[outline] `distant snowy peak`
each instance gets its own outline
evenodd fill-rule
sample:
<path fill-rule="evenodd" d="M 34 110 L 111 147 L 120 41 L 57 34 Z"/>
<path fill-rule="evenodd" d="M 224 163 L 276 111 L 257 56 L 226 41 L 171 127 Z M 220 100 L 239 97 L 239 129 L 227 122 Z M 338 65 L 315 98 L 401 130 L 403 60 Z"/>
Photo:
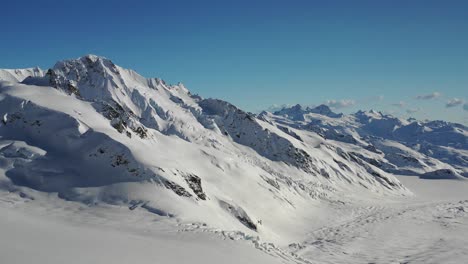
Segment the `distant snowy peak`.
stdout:
<path fill-rule="evenodd" d="M 33 67 L 35 68 L 17 69 L 0 69 L 0 80 L 11 82 L 20 82 L 27 78 L 28 77 L 41 77 L 45 75 L 45 71 L 44 71 L 38 67 Z"/>
<path fill-rule="evenodd" d="M 284 116 L 296 121 L 304 121 L 305 119 L 305 115 L 310 114 L 317 114 L 334 118 L 337 118 L 342 117 L 342 114 L 337 114 L 332 111 L 328 106 L 323 104 L 313 108 L 308 107 L 304 107 L 299 104 L 296 105 L 288 108 L 284 108 L 273 113 L 276 115 Z"/>
<path fill-rule="evenodd" d="M 367 123 L 371 122 L 375 120 L 391 120 L 393 123 L 401 125 L 405 125 L 411 122 L 411 121 L 396 117 L 390 114 L 386 114 L 379 111 L 373 110 L 366 111 L 360 110 L 355 113 L 350 115 L 356 118 L 359 122 L 363 123 Z"/>
<path fill-rule="evenodd" d="M 382 113 L 374 110 L 365 111 L 361 110 L 359 110 L 353 115 L 361 119 L 381 119 L 383 115 Z"/>
<path fill-rule="evenodd" d="M 378 163 L 371 161 L 389 173 L 408 174 L 418 174 L 422 177 L 426 177 L 424 173 L 430 173 L 441 170 L 450 172 L 454 175 L 468 176 L 468 130 L 466 126 L 444 121 L 420 121 L 412 119 L 404 119 L 373 110 L 367 111 L 362 111 L 332 119 L 324 115 L 317 115 L 312 118 L 305 118 L 307 109 L 297 106 L 276 112 L 267 118 L 273 122 L 277 122 L 295 127 L 299 129 L 312 131 L 320 135 L 325 139 L 348 144 L 357 145 L 375 153 L 383 154 L 386 160 Z M 449 178 L 449 173 L 444 173 L 444 177 Z"/>
<path fill-rule="evenodd" d="M 415 144 L 424 142 L 443 146 L 455 146 L 456 148 L 467 149 L 468 145 L 467 137 L 468 135 L 468 129 L 464 125 L 442 121 L 428 121 L 408 120 L 385 114 L 371 110 L 367 112 L 359 111 L 351 116 L 355 117 L 356 124 L 354 125 L 359 127 L 369 135 Z"/>
<path fill-rule="evenodd" d="M 307 110 L 309 113 L 313 113 L 327 116 L 329 117 L 338 118 L 342 116 L 342 114 L 337 114 L 332 111 L 327 105 L 322 104 L 314 108 L 307 108 Z"/>
<path fill-rule="evenodd" d="M 293 120 L 302 121 L 304 120 L 304 116 L 303 116 L 305 112 L 304 110 L 300 104 L 296 104 L 295 106 L 290 107 L 286 107 L 278 111 L 276 111 L 272 114 L 277 115 L 284 116 Z"/>

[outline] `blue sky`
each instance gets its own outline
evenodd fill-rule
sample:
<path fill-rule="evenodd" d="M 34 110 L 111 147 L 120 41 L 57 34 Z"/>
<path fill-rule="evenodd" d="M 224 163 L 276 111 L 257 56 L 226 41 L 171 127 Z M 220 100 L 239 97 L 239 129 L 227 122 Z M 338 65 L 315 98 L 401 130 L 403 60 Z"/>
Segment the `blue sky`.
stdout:
<path fill-rule="evenodd" d="M 58 60 L 78 57 L 90 53 L 108 57 L 121 66 L 133 69 L 147 77 L 160 77 L 171 83 L 181 81 L 193 92 L 203 96 L 225 99 L 248 111 L 257 111 L 274 105 L 291 104 L 317 105 L 326 102 L 338 112 L 351 112 L 360 109 L 377 109 L 405 117 L 412 116 L 423 119 L 444 119 L 468 124 L 468 11 L 468 1 L 274 1 L 51 1 L 3 1 L 0 16 L 2 38 L 0 42 L 0 68 L 50 67 Z"/>

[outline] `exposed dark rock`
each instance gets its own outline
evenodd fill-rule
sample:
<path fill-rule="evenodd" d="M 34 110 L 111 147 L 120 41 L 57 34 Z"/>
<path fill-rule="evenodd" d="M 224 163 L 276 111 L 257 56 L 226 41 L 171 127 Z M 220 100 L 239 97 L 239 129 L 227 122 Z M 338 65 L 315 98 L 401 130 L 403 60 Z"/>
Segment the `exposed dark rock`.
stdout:
<path fill-rule="evenodd" d="M 189 186 L 194 192 L 198 197 L 198 198 L 202 200 L 206 200 L 206 195 L 203 191 L 201 184 L 201 180 L 197 175 L 193 174 L 187 174 L 183 175 L 184 178 L 185 179 Z"/>
<path fill-rule="evenodd" d="M 174 182 L 167 180 L 166 179 L 163 183 L 166 188 L 169 189 L 173 190 L 177 195 L 184 197 L 192 197 L 192 195 L 181 186 Z"/>
<path fill-rule="evenodd" d="M 147 129 L 143 127 L 139 126 L 141 127 L 137 127 L 136 129 L 132 129 L 134 133 L 135 132 L 140 138 L 143 138 L 141 139 L 147 138 Z"/>
<path fill-rule="evenodd" d="M 382 154 L 383 152 L 379 150 L 373 145 L 370 144 L 370 145 L 365 146 L 364 148 L 370 151 L 378 154 Z"/>
<path fill-rule="evenodd" d="M 221 207 L 228 212 L 233 216 L 239 220 L 243 225 L 252 230 L 257 231 L 257 226 L 251 219 L 245 211 L 240 207 L 232 205 L 224 201 L 219 201 Z"/>
<path fill-rule="evenodd" d="M 266 128 L 262 127 L 254 116 L 243 111 L 231 104 L 222 100 L 212 99 L 204 99 L 198 103 L 202 109 L 203 114 L 200 118 L 202 123 L 207 123 L 205 119 L 209 119 L 216 123 L 217 127 L 226 135 L 231 137 L 236 143 L 250 147 L 259 154 L 273 161 L 281 161 L 301 169 L 307 172 L 313 172 L 312 166 L 313 162 L 309 154 L 302 149 L 296 147 L 286 138 L 282 137 Z"/>
<path fill-rule="evenodd" d="M 382 163 L 379 161 L 375 159 L 367 157 L 361 154 L 354 152 L 350 152 L 349 155 L 355 159 L 360 159 L 365 161 L 370 164 L 380 168 L 382 167 Z"/>
<path fill-rule="evenodd" d="M 125 155 L 121 155 L 119 154 L 114 156 L 114 159 L 111 165 L 115 167 L 116 166 L 124 165 L 128 165 L 130 162 L 123 156 Z"/>
<path fill-rule="evenodd" d="M 279 126 L 279 124 L 277 127 L 284 132 L 293 137 L 302 142 L 303 141 L 301 137 L 295 133 L 295 132 L 288 128 L 283 126 Z"/>
<path fill-rule="evenodd" d="M 324 169 L 323 168 L 320 170 L 320 174 L 324 177 L 328 179 L 330 178 L 330 176 L 328 172 Z"/>
<path fill-rule="evenodd" d="M 110 124 L 120 133 L 123 133 L 124 132 L 126 128 L 126 124 L 122 121 L 121 120 L 117 120 L 116 122 Z"/>
<path fill-rule="evenodd" d="M 420 174 L 420 178 L 425 179 L 461 179 L 461 176 L 457 176 L 459 175 L 453 171 L 449 169 L 440 169 L 438 170 L 437 170 L 425 173 L 421 175 Z"/>
<path fill-rule="evenodd" d="M 341 169 L 348 170 L 346 171 L 351 171 L 351 169 L 344 163 L 338 160 L 334 159 L 333 159 L 335 163 L 337 163 Z"/>
<path fill-rule="evenodd" d="M 266 176 L 260 175 L 261 178 L 270 185 L 279 190 L 280 188 L 280 186 L 278 182 L 277 181 Z"/>
<path fill-rule="evenodd" d="M 162 210 L 149 205 L 147 202 L 141 205 L 141 208 L 145 209 L 149 212 L 160 216 L 174 217 L 174 215 L 170 213 L 166 212 Z"/>

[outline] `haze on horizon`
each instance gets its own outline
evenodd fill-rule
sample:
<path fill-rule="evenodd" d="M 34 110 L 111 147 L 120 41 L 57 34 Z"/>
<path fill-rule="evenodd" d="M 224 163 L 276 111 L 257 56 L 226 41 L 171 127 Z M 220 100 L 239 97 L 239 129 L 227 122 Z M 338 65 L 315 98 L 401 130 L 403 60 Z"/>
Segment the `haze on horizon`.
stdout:
<path fill-rule="evenodd" d="M 290 105 L 298 103 L 305 105 L 327 104 L 337 112 L 352 112 L 361 109 L 374 109 L 404 117 L 414 116 L 419 119 L 441 119 L 468 124 L 468 16 L 468 3 L 464 1 L 393 1 L 389 2 L 365 1 L 330 1 L 326 3 L 315 1 L 296 1 L 292 4 L 281 1 L 230 2 L 212 1 L 135 1 L 130 4 L 125 1 L 66 1 L 58 3 L 54 1 L 10 1 L 2 4 L 3 13 L 0 17 L 5 38 L 0 43 L 0 68 L 51 67 L 56 61 L 92 53 L 110 58 L 118 64 L 136 71 L 148 77 L 160 77 L 172 83 L 181 81 L 192 91 L 203 96 L 225 99 L 248 111 L 258 111 L 276 105 Z"/>

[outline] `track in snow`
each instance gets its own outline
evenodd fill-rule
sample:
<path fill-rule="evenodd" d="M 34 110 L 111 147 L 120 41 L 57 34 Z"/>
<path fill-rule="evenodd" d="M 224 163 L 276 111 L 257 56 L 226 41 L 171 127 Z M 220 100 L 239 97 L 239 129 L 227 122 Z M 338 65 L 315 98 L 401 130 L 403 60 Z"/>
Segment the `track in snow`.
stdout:
<path fill-rule="evenodd" d="M 386 202 L 379 201 L 375 203 L 380 205 L 349 207 L 344 207 L 339 210 L 334 220 L 322 227 L 307 234 L 307 238 L 302 242 L 290 245 L 290 250 L 299 256 L 315 263 L 462 263 L 468 261 L 468 253 L 466 249 L 468 245 L 468 186 L 467 182 L 447 181 L 430 181 L 423 184 L 440 185 L 439 193 L 433 193 L 431 197 L 418 195 L 416 199 L 405 199 L 400 201 Z M 442 196 L 450 194 L 450 198 L 445 200 Z M 416 180 L 418 184 L 421 180 Z M 453 194 L 458 191 L 458 195 Z"/>

